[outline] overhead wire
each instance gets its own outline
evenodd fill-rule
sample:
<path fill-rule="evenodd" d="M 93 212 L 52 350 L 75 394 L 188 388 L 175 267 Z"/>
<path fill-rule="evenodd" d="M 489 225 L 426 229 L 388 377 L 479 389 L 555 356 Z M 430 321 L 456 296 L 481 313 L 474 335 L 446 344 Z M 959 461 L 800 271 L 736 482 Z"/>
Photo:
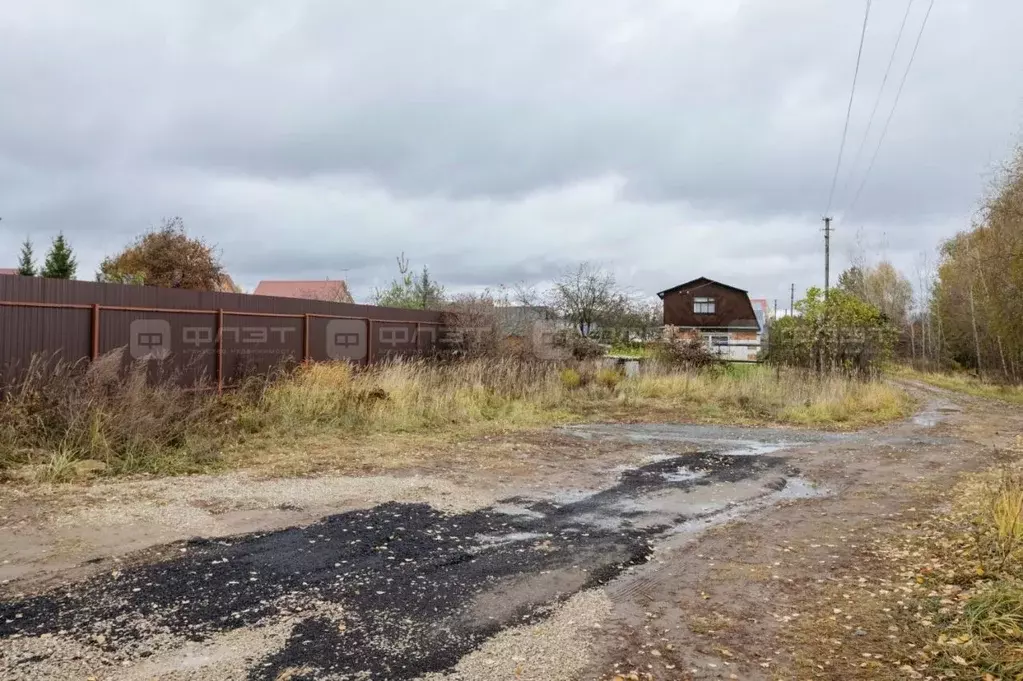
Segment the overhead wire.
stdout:
<path fill-rule="evenodd" d="M 908 0 L 895 42 L 893 47 L 864 132 L 849 170 L 849 177 L 842 193 L 852 181 L 866 145 L 893 66 L 901 43 L 911 10 L 915 0 Z"/>
<path fill-rule="evenodd" d="M 860 184 L 849 207 L 843 214 L 843 219 L 855 208 L 875 164 L 898 106 L 905 85 L 911 70 L 934 4 L 936 0 L 931 0 L 925 14 L 915 41 L 913 49 L 899 85 L 892 107 L 886 120 L 876 147 Z"/>
<path fill-rule="evenodd" d="M 872 0 L 866 0 L 864 16 L 852 83 L 838 156 L 828 197 L 826 215 L 830 212 L 833 200 L 845 147 L 848 135 L 848 131 L 862 57 Z"/>

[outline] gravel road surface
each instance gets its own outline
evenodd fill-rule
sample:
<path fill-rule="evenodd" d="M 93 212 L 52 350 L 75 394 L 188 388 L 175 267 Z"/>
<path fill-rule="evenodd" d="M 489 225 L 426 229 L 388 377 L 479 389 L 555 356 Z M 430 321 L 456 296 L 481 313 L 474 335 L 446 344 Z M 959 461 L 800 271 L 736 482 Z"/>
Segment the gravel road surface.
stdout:
<path fill-rule="evenodd" d="M 0 679 L 237 679 L 285 681 L 377 679 L 381 680 L 505 678 L 486 669 L 502 648 L 528 665 L 537 626 L 560 631 L 549 638 L 573 649 L 544 653 L 552 669 L 527 678 L 570 679 L 584 664 L 587 626 L 598 628 L 610 605 L 601 587 L 648 562 L 659 543 L 679 544 L 679 538 L 786 500 L 829 495 L 829 489 L 802 478 L 786 451 L 797 447 L 935 445 L 942 442 L 918 423 L 897 433 L 837 435 L 799 431 L 677 426 L 592 426 L 569 429 L 583 447 L 596 438 L 641 441 L 648 446 L 647 464 L 617 468 L 617 482 L 605 488 L 506 498 L 477 510 L 440 509 L 425 503 L 391 502 L 325 517 L 311 524 L 273 531 L 171 543 L 149 552 L 146 559 L 35 594 L 11 594 L 0 606 Z M 691 452 L 694 443 L 706 451 Z"/>

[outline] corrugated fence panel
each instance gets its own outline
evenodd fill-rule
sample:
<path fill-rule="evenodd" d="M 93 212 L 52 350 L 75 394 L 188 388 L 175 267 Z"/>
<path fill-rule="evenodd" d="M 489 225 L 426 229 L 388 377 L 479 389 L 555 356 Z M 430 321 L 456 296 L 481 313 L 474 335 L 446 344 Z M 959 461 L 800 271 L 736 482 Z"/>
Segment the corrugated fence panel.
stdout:
<path fill-rule="evenodd" d="M 201 347 L 183 343 L 183 339 L 189 336 L 189 329 L 211 329 L 215 333 L 217 313 L 154 313 L 100 308 L 100 353 L 105 354 L 117 350 L 124 350 L 124 362 L 145 361 L 149 363 L 149 376 L 154 379 L 175 375 L 182 384 L 194 384 L 203 381 L 216 384 L 216 349 L 208 343 Z"/>
<path fill-rule="evenodd" d="M 250 316 L 235 313 L 224 315 L 222 332 L 223 344 L 223 375 L 226 383 L 257 373 L 264 373 L 284 361 L 302 362 L 303 358 L 304 319 L 300 317 L 272 317 Z M 198 347 L 199 342 L 194 329 L 182 338 L 192 347 Z M 213 340 L 208 336 L 203 336 L 202 341 Z M 202 347 L 209 347 L 208 343 Z"/>
<path fill-rule="evenodd" d="M 346 359 L 366 363 L 394 355 L 431 350 L 440 339 L 441 313 L 309 300 L 184 290 L 0 275 L 0 362 L 6 382 L 39 354 L 76 361 L 121 350 L 123 363 L 147 361 L 152 377 L 176 374 L 183 383 L 224 380 L 225 384 L 250 373 L 265 371 L 283 361 Z"/>
<path fill-rule="evenodd" d="M 0 366 L 4 377 L 26 370 L 34 357 L 51 361 L 63 360 L 72 362 L 87 359 L 90 353 L 89 338 L 91 316 L 89 310 L 45 307 L 0 307 Z"/>

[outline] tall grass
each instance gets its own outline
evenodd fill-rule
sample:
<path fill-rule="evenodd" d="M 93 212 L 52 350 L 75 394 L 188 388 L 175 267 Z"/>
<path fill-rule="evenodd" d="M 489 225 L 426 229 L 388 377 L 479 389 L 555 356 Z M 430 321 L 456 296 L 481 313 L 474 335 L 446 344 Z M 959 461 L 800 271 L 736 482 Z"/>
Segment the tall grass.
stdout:
<path fill-rule="evenodd" d="M 557 371 L 547 365 L 506 360 L 473 360 L 452 364 L 442 364 L 423 361 L 397 361 L 362 369 L 341 363 L 308 365 L 299 369 L 292 377 L 269 386 L 259 401 L 246 409 L 246 418 L 262 425 L 296 429 L 325 426 L 362 432 L 408 432 L 485 422 L 498 423 L 507 426 L 540 424 L 565 417 L 559 408 L 566 391 Z"/>
<path fill-rule="evenodd" d="M 737 370 L 672 371 L 653 365 L 633 378 L 594 363 L 567 369 L 548 364 L 501 360 L 472 360 L 453 364 L 439 364 L 420 361 L 395 362 L 360 371 L 344 364 L 320 364 L 301 368 L 291 379 L 272 384 L 246 415 L 262 427 L 273 425 L 297 430 L 314 425 L 373 432 L 407 432 L 488 422 L 509 426 L 537 425 L 600 414 L 600 409 L 631 410 L 641 416 L 646 409 L 656 409 L 658 418 L 665 418 L 664 410 L 674 410 L 679 417 L 723 415 L 807 425 L 837 425 L 894 419 L 905 413 L 909 402 L 903 392 L 882 382 L 860 382 L 837 377 L 818 378 L 810 373 L 787 371 L 780 375 L 764 366 Z"/>
<path fill-rule="evenodd" d="M 879 381 L 859 381 L 837 376 L 820 377 L 800 370 L 786 370 L 780 373 L 764 366 L 749 366 L 732 369 L 720 369 L 695 372 L 649 372 L 622 384 L 621 390 L 624 395 L 656 401 L 666 401 L 704 413 L 718 413 L 724 416 L 732 415 L 799 425 L 829 426 L 854 425 L 897 418 L 905 414 L 910 406 L 908 398 L 900 389 Z"/>
<path fill-rule="evenodd" d="M 140 472 L 169 473 L 204 469 L 215 459 L 222 440 L 218 437 L 221 405 L 199 392 L 182 390 L 171 379 L 150 383 L 144 367 L 124 367 L 121 352 L 113 352 L 92 363 L 51 362 L 43 358 L 34 358 L 23 379 L 0 394 L 0 469 L 21 465 L 37 466 L 47 478 L 63 479 L 74 475 L 80 461 L 92 461 L 94 470 L 102 468 L 114 473 Z"/>
<path fill-rule="evenodd" d="M 564 365 L 506 359 L 477 359 L 452 362 L 397 360 L 365 368 L 342 363 L 313 364 L 248 383 L 221 396 L 176 388 L 172 380 L 148 384 L 144 369 L 136 367 L 126 370 L 118 353 L 90 365 L 59 365 L 50 371 L 37 366 L 24 382 L 6 391 L 0 401 L 0 469 L 34 464 L 50 479 L 71 477 L 83 461 L 100 462 L 108 473 L 146 472 L 171 473 L 201 470 L 217 463 L 221 450 L 245 438 L 247 447 L 258 447 L 271 439 L 415 432 L 473 434 L 481 431 L 543 426 L 558 422 L 614 418 L 742 420 L 823 426 L 845 426 L 895 418 L 906 412 L 907 400 L 902 391 L 882 383 L 826 378 L 789 370 L 781 374 L 763 367 L 677 371 L 650 362 L 640 374 L 631 377 L 595 362 Z"/>

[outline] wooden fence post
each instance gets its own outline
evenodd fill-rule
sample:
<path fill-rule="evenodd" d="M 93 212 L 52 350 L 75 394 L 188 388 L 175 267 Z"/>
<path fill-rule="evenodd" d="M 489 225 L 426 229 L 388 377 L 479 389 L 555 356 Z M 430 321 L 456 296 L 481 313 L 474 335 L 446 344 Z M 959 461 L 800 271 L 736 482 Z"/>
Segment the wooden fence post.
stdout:
<path fill-rule="evenodd" d="M 305 313 L 304 318 L 303 341 L 303 363 L 308 363 L 310 360 L 310 313 Z"/>
<path fill-rule="evenodd" d="M 94 362 L 99 357 L 100 341 L 100 304 L 93 304 L 91 316 L 91 358 Z"/>
<path fill-rule="evenodd" d="M 367 366 L 373 363 L 374 335 L 374 325 L 372 319 L 366 318 L 368 335 L 367 342 Z"/>
<path fill-rule="evenodd" d="M 222 392 L 223 386 L 223 317 L 224 313 L 223 308 L 219 308 L 217 312 L 216 339 L 216 367 L 217 389 L 219 395 Z"/>

